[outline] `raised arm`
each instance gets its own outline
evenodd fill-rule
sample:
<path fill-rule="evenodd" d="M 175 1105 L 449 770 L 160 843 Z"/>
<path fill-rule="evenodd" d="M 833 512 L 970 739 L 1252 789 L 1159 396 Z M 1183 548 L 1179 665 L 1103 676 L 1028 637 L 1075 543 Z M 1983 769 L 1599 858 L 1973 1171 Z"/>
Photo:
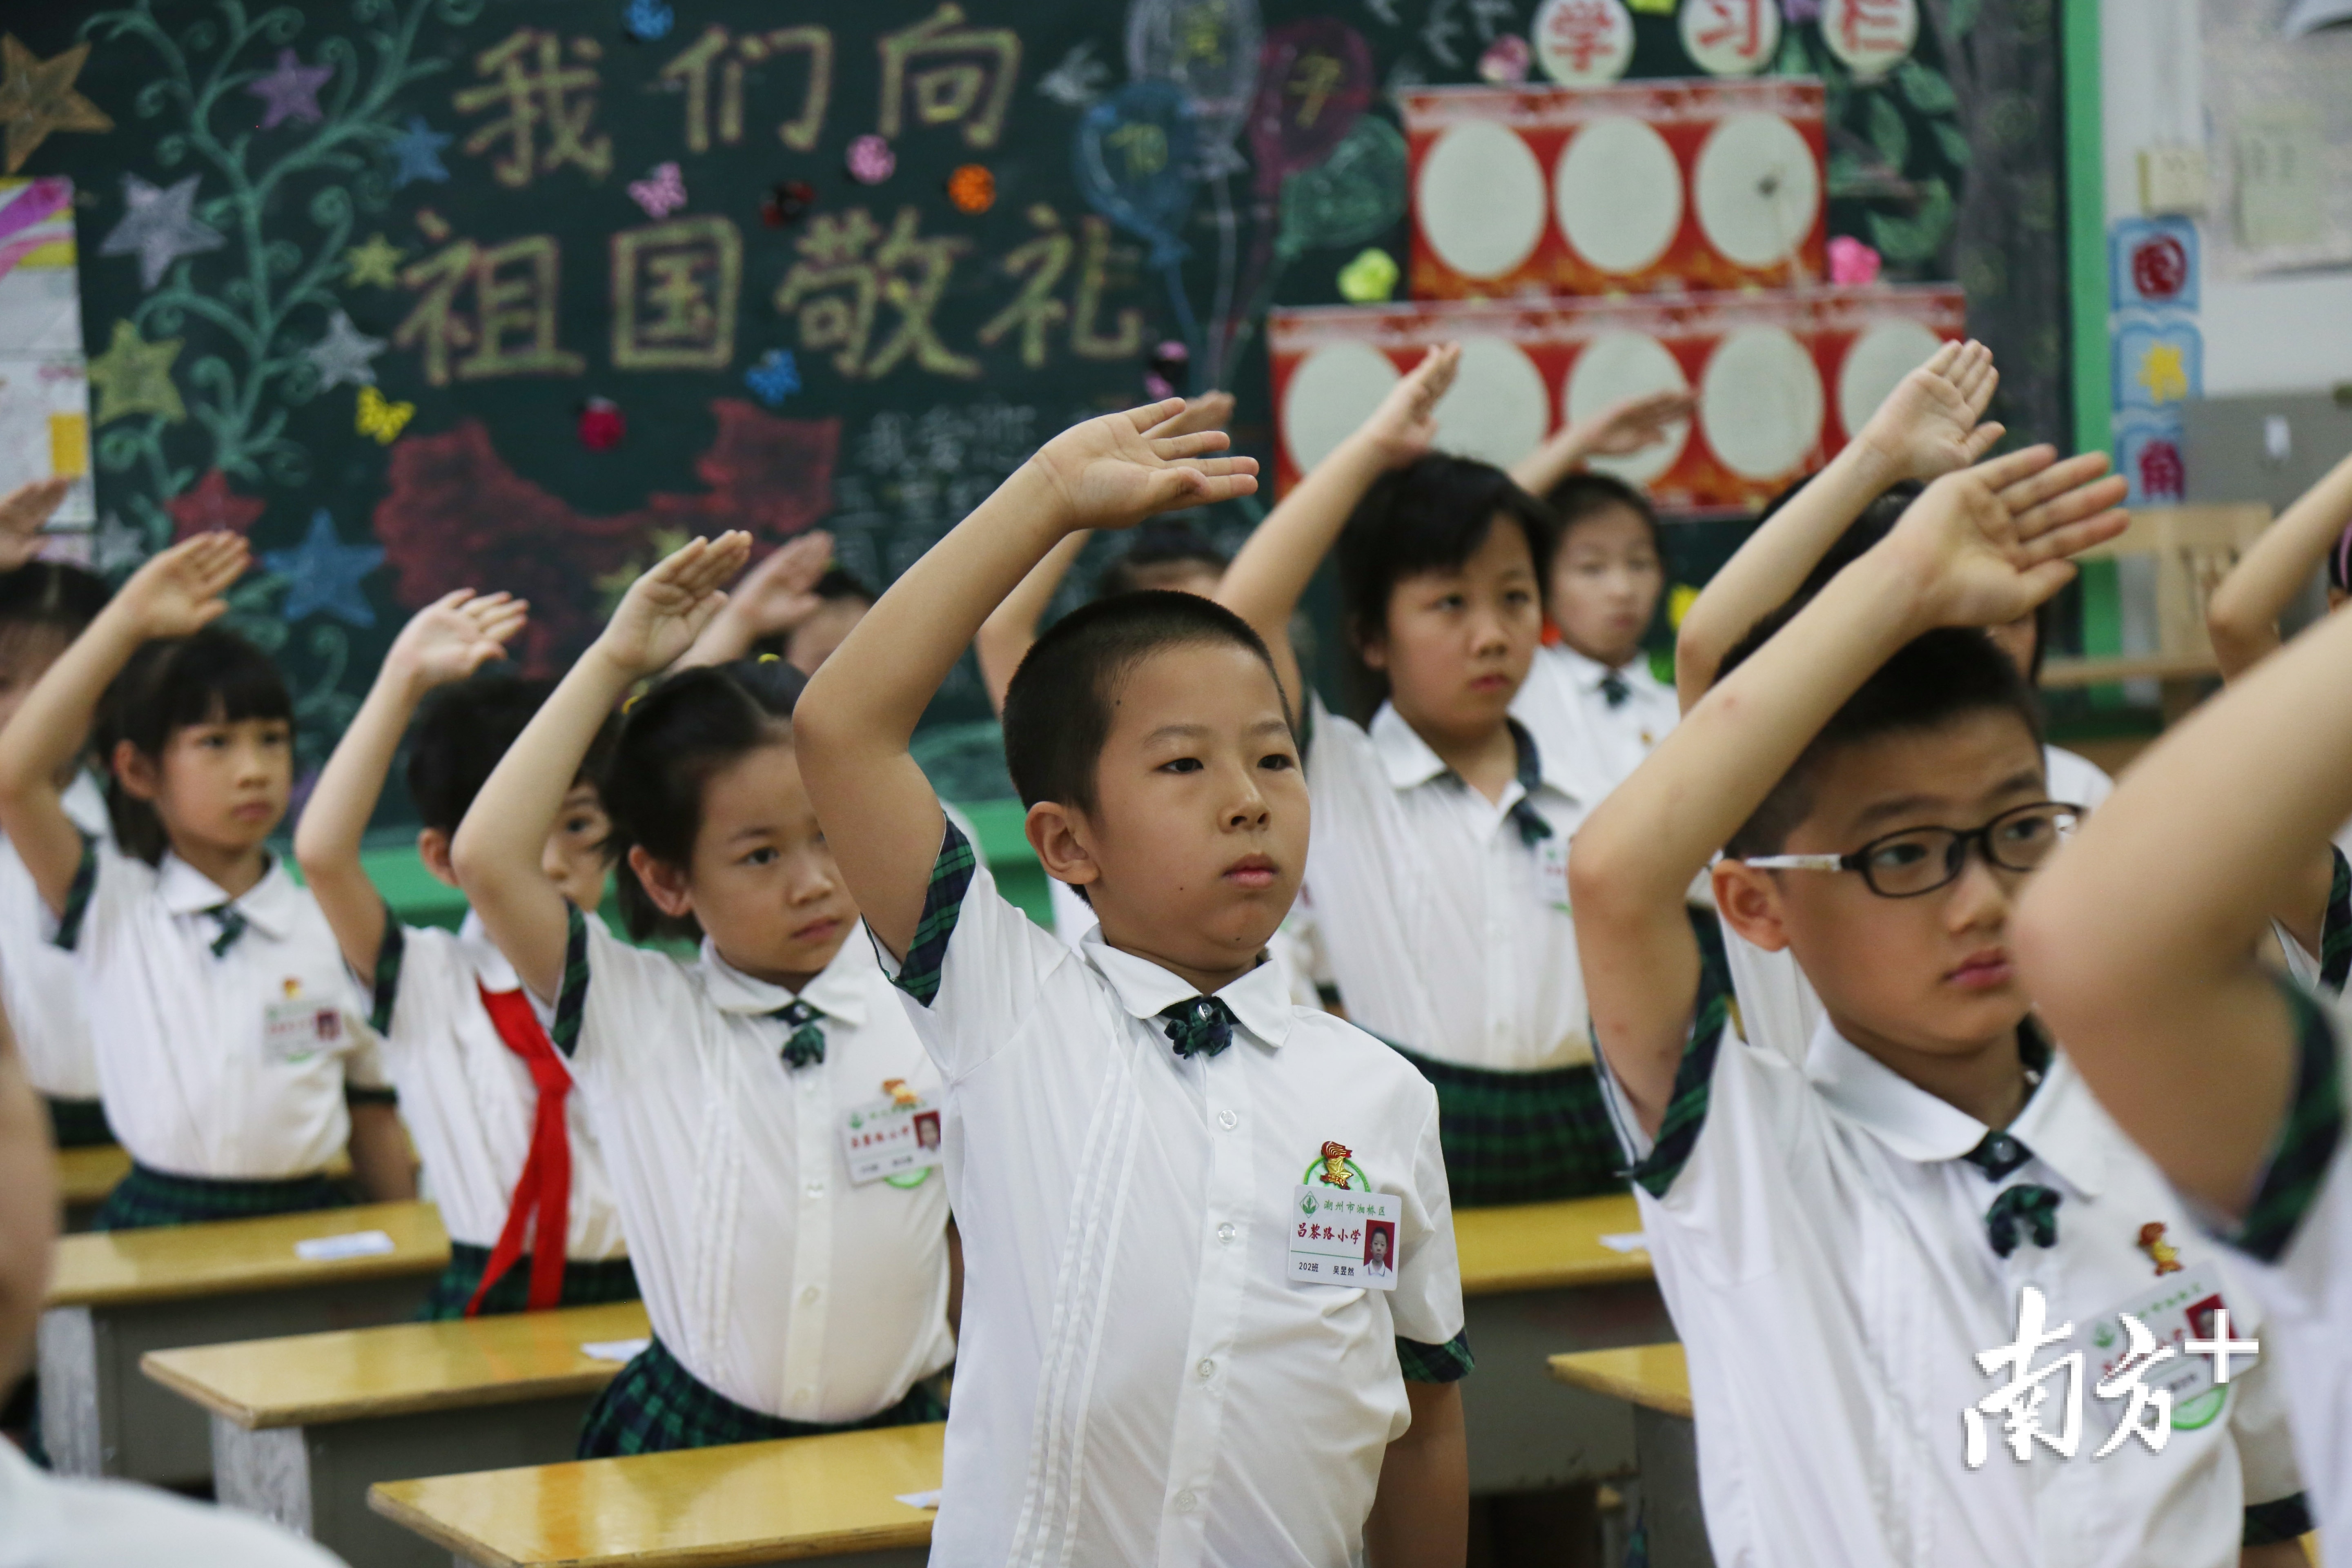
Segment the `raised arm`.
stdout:
<path fill-rule="evenodd" d="M 1713 578 L 1685 613 L 1676 639 L 1677 688 L 1683 708 L 1688 711 L 1711 685 L 1723 657 L 1757 622 L 1790 598 L 1845 531 L 1880 494 L 1903 479 L 1930 480 L 1979 461 L 2004 432 L 1998 423 L 1979 423 L 1999 384 L 1990 350 L 1975 341 L 1947 343 L 1890 392 L 1861 432 L 1759 528 Z"/>
<path fill-rule="evenodd" d="M 1889 538 L 1836 576 L 1793 620 L 1708 693 L 1635 773 L 1601 803 L 1576 835 L 1570 863 L 1570 892 L 1596 1040 L 1643 1125 L 1654 1132 L 1665 1110 L 1684 1050 L 1699 976 L 1699 952 L 1683 908 L 1688 884 L 1760 804 L 1835 711 L 1882 663 L 1915 637 L 1936 626 L 1999 625 L 2030 610 L 2072 578 L 2070 555 L 2121 531 L 2121 481 L 2093 478 L 2105 464 L 2098 455 L 2055 466 L 2053 449 L 2040 447 L 1938 479 L 1906 513 Z M 1717 903 L 1729 908 L 1748 868 L 1717 865 Z"/>
<path fill-rule="evenodd" d="M 431 604 L 411 619 L 392 645 L 364 701 L 321 771 L 294 835 L 294 854 L 351 969 L 364 977 L 374 973 L 385 921 L 384 900 L 362 868 L 361 845 L 401 740 L 425 695 L 436 687 L 464 679 L 488 660 L 503 656 L 506 645 L 524 627 L 528 605 L 503 593 L 478 597 L 472 590 L 457 590 Z"/>
<path fill-rule="evenodd" d="M 46 542 L 42 529 L 69 491 L 72 480 L 60 475 L 22 484 L 0 500 L 0 571 L 11 571 L 35 559 Z"/>
<path fill-rule="evenodd" d="M 720 585 L 740 572 L 749 552 L 749 535 L 731 531 L 714 541 L 697 538 L 649 570 L 631 586 L 610 623 L 535 714 L 485 783 L 452 842 L 451 859 L 461 886 L 494 942 L 530 988 L 545 1001 L 556 998 L 562 979 L 569 918 L 566 900 L 541 868 L 542 848 L 600 727 L 635 681 L 667 668 L 688 647 L 727 600 Z"/>
<path fill-rule="evenodd" d="M 1688 392 L 1665 390 L 1635 395 L 1617 402 L 1585 420 L 1564 427 L 1510 469 L 1512 479 L 1533 495 L 1544 496 L 1593 456 L 1628 456 L 1664 439 L 1668 426 L 1689 416 L 1696 400 Z"/>
<path fill-rule="evenodd" d="M 2207 625 L 2224 678 L 2232 680 L 2280 647 L 2279 619 L 2352 522 L 2352 456 L 2347 456 L 2268 528 L 2210 595 L 2207 608 Z"/>
<path fill-rule="evenodd" d="M 1229 444 L 1223 431 L 1157 437 L 1150 432 L 1181 407 L 1175 399 L 1087 421 L 1056 436 L 894 584 L 810 681 L 795 710 L 796 748 L 803 778 L 847 883 L 873 932 L 893 952 L 903 954 L 913 939 L 941 837 L 941 816 L 936 796 L 907 749 L 921 713 L 987 615 L 1062 540 L 1076 529 L 1126 528 L 1154 513 L 1244 496 L 1255 489 L 1254 458 L 1208 457 Z"/>
<path fill-rule="evenodd" d="M 993 711 L 1001 716 L 1012 679 L 1036 639 L 1038 626 L 1059 587 L 1091 536 L 1091 531 L 1081 530 L 1066 536 L 1055 545 L 984 620 L 973 637 L 973 647 Z"/>
<path fill-rule="evenodd" d="M 0 735 L 0 828 L 24 862 L 50 912 L 61 913 L 82 855 L 80 834 L 63 809 L 60 780 L 87 745 L 92 717 L 109 684 L 146 640 L 192 634 L 226 611 L 226 591 L 247 568 L 247 542 L 234 534 L 218 532 L 198 535 L 158 554 L 142 566 L 36 685 Z"/>
<path fill-rule="evenodd" d="M 788 542 L 750 570 L 731 590 L 725 604 L 673 668 L 678 668 L 723 663 L 747 657 L 760 638 L 788 635 L 814 614 L 824 603 L 812 591 L 832 561 L 834 542 L 830 533 L 815 530 Z"/>
<path fill-rule="evenodd" d="M 1385 471 L 1406 466 L 1429 450 L 1436 434 L 1435 409 L 1460 367 L 1460 345 L 1448 343 L 1431 350 L 1415 370 L 1399 382 L 1368 419 L 1291 490 L 1250 536 L 1221 581 L 1215 599 L 1253 626 L 1273 654 L 1278 677 L 1293 704 L 1303 708 L 1305 689 L 1287 631 L 1299 599 L 1359 502 Z"/>
<path fill-rule="evenodd" d="M 2182 1190 L 2231 1215 L 2242 1212 L 2289 1104 L 2295 1038 L 2288 1005 L 2253 953 L 2266 918 L 2308 888 L 2315 857 L 2352 810 L 2352 616 L 2323 620 L 2171 730 L 2128 771 L 2116 791 L 2029 889 L 2017 919 L 2019 955 L 2036 1003 L 2109 1112 Z"/>

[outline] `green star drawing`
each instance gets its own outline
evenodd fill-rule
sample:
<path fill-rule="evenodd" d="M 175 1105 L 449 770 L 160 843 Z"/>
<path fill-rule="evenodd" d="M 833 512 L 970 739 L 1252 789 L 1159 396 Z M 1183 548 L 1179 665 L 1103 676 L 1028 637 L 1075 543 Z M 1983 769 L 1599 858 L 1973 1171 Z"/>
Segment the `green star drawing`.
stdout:
<path fill-rule="evenodd" d="M 345 249 L 344 259 L 348 269 L 345 286 L 354 288 L 371 284 L 388 289 L 397 287 L 395 268 L 407 253 L 404 249 L 390 245 L 382 231 L 371 235 L 366 243 Z"/>
<path fill-rule="evenodd" d="M 161 414 L 166 423 L 177 424 L 186 417 L 184 406 L 170 373 L 184 341 L 176 338 L 146 342 L 130 320 L 116 321 L 108 350 L 87 363 L 87 378 L 100 395 L 96 421 L 100 425 L 137 413 Z"/>

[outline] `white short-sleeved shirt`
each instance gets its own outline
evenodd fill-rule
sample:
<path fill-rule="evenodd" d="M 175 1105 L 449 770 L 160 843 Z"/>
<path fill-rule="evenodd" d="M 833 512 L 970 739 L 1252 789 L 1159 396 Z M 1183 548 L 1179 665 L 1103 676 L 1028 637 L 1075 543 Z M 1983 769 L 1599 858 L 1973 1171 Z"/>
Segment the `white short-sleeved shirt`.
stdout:
<path fill-rule="evenodd" d="M 1318 984 L 1328 979 L 1328 966 L 1323 959 L 1319 934 L 1315 928 L 1311 901 L 1303 893 L 1266 946 L 1267 959 L 1282 969 L 1286 994 L 1298 1005 L 1318 1006 L 1322 1004 Z M 1091 908 L 1071 885 L 1047 878 L 1054 933 L 1075 951 L 1081 948 L 1086 937 L 1098 930 L 1099 922 Z"/>
<path fill-rule="evenodd" d="M 98 1072 L 75 959 L 52 941 L 57 923 L 13 845 L 0 836 L 0 994 L 16 1038 L 28 1079 L 38 1092 L 56 1100 L 93 1100 L 100 1097 Z M 85 837 L 104 841 L 110 837 L 108 813 L 100 785 L 88 772 L 81 772 L 60 795 L 67 816 Z"/>
<path fill-rule="evenodd" d="M 525 1061 L 505 1047 L 480 994 L 520 990 L 520 981 L 469 910 L 459 931 L 400 926 L 387 910 L 384 951 L 373 981 L 373 1016 L 383 1058 L 399 1092 L 401 1110 L 446 1227 L 453 1240 L 489 1249 L 502 1234 L 533 1137 L 539 1094 Z M 626 1255 L 620 1217 L 604 1165 L 579 1096 L 565 1104 L 572 1177 L 567 1213 L 566 1257 L 578 1260 L 606 1260 Z"/>
<path fill-rule="evenodd" d="M 1611 667 L 1562 645 L 1539 648 L 1512 710 L 1548 753 L 1559 751 L 1563 770 L 1576 781 L 1583 798 L 1593 805 L 1627 778 L 1678 723 L 1681 711 L 1675 689 L 1654 677 L 1646 654 L 1622 667 Z M 1622 683 L 1622 696 L 1612 704 L 1606 690 L 1612 672 Z"/>
<path fill-rule="evenodd" d="M 86 841 L 85 856 L 56 940 L 77 953 L 108 1121 L 123 1146 L 139 1163 L 165 1173 L 211 1179 L 285 1179 L 319 1172 L 350 1140 L 346 1091 L 389 1089 L 363 1003 L 316 900 L 275 858 L 259 882 L 232 901 L 206 877 L 169 850 L 156 868 L 98 841 Z M 212 911 L 226 904 L 245 928 L 216 954 L 227 928 Z"/>
<path fill-rule="evenodd" d="M 568 1057 L 614 1187 L 635 1274 L 656 1336 L 697 1379 L 741 1405 L 786 1420 L 833 1425 L 860 1420 L 890 1407 L 956 1353 L 946 1313 L 949 1282 L 947 1184 L 935 1173 L 906 1186 L 902 1176 L 853 1184 L 840 1133 L 850 1110 L 886 1097 L 886 1079 L 933 1093 L 939 1080 L 860 930 L 796 998 L 824 1013 L 824 1060 L 794 1069 L 781 1054 L 793 1026 L 773 1015 L 796 1001 L 793 993 L 734 970 L 707 941 L 694 963 L 625 943 L 573 910 L 565 982 L 550 1034 Z"/>
<path fill-rule="evenodd" d="M 1701 1492 L 1716 1561 L 1726 1568 L 2235 1568 L 2247 1506 L 2293 1498 L 2302 1490 L 2288 1434 L 2278 1360 L 2238 1366 L 2219 1406 L 2185 1405 L 2161 1455 L 2137 1440 L 2096 1461 L 2121 1406 L 2095 1397 L 2102 1367 L 2092 1325 L 2156 1292 L 2167 1259 L 2219 1284 L 2235 1331 L 2257 1339 L 2267 1325 L 2243 1274 L 2202 1237 L 2159 1173 L 2109 1120 L 2062 1054 L 2007 1132 L 2031 1157 L 1996 1179 L 1963 1158 L 1990 1130 L 1855 1048 L 1825 1018 L 1810 1043 L 1759 1038 L 1786 1010 L 1748 1007 L 1743 993 L 1737 1020 L 1706 1010 L 1656 1143 L 1643 1136 L 1609 1085 L 1663 1292 L 1687 1350 L 1697 1426 Z M 2074 1348 L 2085 1350 L 2082 1445 L 2072 1460 L 2042 1447 L 2023 1465 L 2010 1456 L 1999 1414 L 1986 1417 L 1989 1458 L 1968 1468 L 1963 1413 L 2000 1385 L 1974 1358 L 2016 1341 L 2021 1289 L 2030 1284 L 2045 1293 L 2052 1325 L 2074 1324 L 2079 1338 L 2035 1356 L 2037 1370 Z M 2023 1235 L 2005 1259 L 1991 1245 L 1986 1215 L 2000 1191 L 2030 1183 L 2058 1194 L 2054 1246 Z M 2063 1375 L 2048 1407 L 2054 1429 Z"/>
<path fill-rule="evenodd" d="M 2082 807 L 2086 813 L 2096 809 L 2114 792 L 2114 781 L 2104 770 L 2080 754 L 2053 745 L 2044 745 L 2046 798 L 2053 801 Z"/>
<path fill-rule="evenodd" d="M 341 1568 L 341 1559 L 276 1525 L 238 1510 L 194 1502 L 131 1481 L 58 1479 L 36 1469 L 11 1444 L 0 1441 L 0 1568 L 119 1568 L 169 1563 L 174 1568 Z"/>
<path fill-rule="evenodd" d="M 1539 775 L 1532 791 L 1515 780 L 1495 804 L 1462 782 L 1391 707 L 1383 704 L 1366 729 L 1317 704 L 1307 769 L 1313 819 L 1307 877 L 1325 952 L 1351 1020 L 1431 1059 L 1479 1069 L 1526 1072 L 1580 1066 L 1591 1061 L 1588 1007 L 1568 904 L 1567 846 L 1585 810 L 1558 760 L 1530 739 Z M 1528 845 L 1510 811 L 1527 799 L 1552 829 L 1549 837 Z"/>
<path fill-rule="evenodd" d="M 1157 1014 L 1196 994 L 1175 974 L 1090 938 L 1075 952 L 1003 900 L 959 834 L 949 832 L 902 983 L 919 1031 L 946 1079 L 948 1172 L 968 1266 L 962 1342 L 931 1561 L 940 1568 L 1000 1568 L 1008 1563 L 1300 1564 L 1340 1568 L 1357 1558 L 1386 1447 L 1410 1425 L 1397 1341 L 1448 1346 L 1464 1325 L 1434 1092 L 1400 1056 L 1333 1016 L 1291 1005 L 1272 965 L 1262 965 L 1218 994 L 1239 1022 L 1224 1052 L 1180 1059 Z M 1289 1283 L 1286 1243 L 1325 1142 L 1346 1144 L 1368 1187 L 1402 1201 L 1393 1292 Z"/>

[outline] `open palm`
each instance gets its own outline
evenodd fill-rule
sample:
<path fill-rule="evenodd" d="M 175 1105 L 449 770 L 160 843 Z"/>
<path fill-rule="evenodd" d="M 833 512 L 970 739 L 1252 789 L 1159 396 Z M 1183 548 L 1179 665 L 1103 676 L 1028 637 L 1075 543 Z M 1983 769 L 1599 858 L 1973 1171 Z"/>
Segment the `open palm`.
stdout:
<path fill-rule="evenodd" d="M 1902 478 L 1929 481 L 1979 461 L 2004 432 L 2000 424 L 1981 421 L 2000 382 L 1990 349 L 1972 340 L 1965 343 L 1947 342 L 1926 363 L 1905 376 L 1866 424 L 1859 438 L 1883 454 Z"/>
<path fill-rule="evenodd" d="M 1385 467 L 1401 468 L 1430 451 L 1438 433 L 1436 408 L 1454 382 L 1461 363 L 1461 345 L 1447 342 L 1432 349 L 1415 369 L 1394 385 L 1361 427 L 1359 437 L 1373 445 Z"/>
<path fill-rule="evenodd" d="M 503 656 L 509 642 L 520 632 L 527 620 L 528 605 L 504 593 L 478 595 L 466 588 L 445 595 L 415 616 L 400 633 L 387 657 L 392 661 L 404 664 L 429 687 L 464 680 L 489 660 Z"/>
<path fill-rule="evenodd" d="M 1630 396 L 1606 407 L 1573 434 L 1578 448 L 1587 455 L 1613 457 L 1633 455 L 1664 439 L 1668 428 L 1691 415 L 1696 397 L 1686 390 L 1668 389 Z"/>
<path fill-rule="evenodd" d="M 833 560 L 834 541 L 828 532 L 815 530 L 790 541 L 750 570 L 731 592 L 732 614 L 750 625 L 759 637 L 792 630 L 808 618 L 823 602 L 812 591 Z"/>
<path fill-rule="evenodd" d="M 188 636 L 211 623 L 228 609 L 224 595 L 247 567 L 250 559 L 246 540 L 230 532 L 198 534 L 157 554 L 135 572 L 117 595 L 148 638 Z"/>
<path fill-rule="evenodd" d="M 1096 418 L 1070 427 L 1042 447 L 1031 461 L 1062 499 L 1076 527 L 1122 529 L 1159 512 L 1234 499 L 1255 491 L 1257 465 L 1252 458 L 1211 457 L 1230 446 L 1226 433 L 1214 430 L 1169 437 L 1152 435 L 1152 429 L 1181 413 L 1181 400 L 1173 400 Z"/>
<path fill-rule="evenodd" d="M 2105 455 L 2094 452 L 2058 463 L 2054 449 L 2043 445 L 1948 475 L 1933 482 L 1898 521 L 1888 543 L 1907 554 L 1924 584 L 1936 621 L 1944 625 L 1995 626 L 2022 617 L 2065 585 L 2075 571 L 2069 557 L 2120 533 L 2129 520 L 2116 507 L 2127 488 L 2120 478 L 2105 475 Z"/>
<path fill-rule="evenodd" d="M 721 585 L 740 572 L 749 554 L 750 534 L 739 531 L 726 533 L 714 540 L 696 538 L 640 576 L 631 586 L 596 645 L 632 674 L 646 674 L 664 668 L 682 655 L 728 600 Z"/>
<path fill-rule="evenodd" d="M 68 493 L 72 481 L 64 476 L 53 476 L 24 484 L 0 499 L 0 571 L 14 570 L 35 558 L 44 544 L 43 527 Z"/>

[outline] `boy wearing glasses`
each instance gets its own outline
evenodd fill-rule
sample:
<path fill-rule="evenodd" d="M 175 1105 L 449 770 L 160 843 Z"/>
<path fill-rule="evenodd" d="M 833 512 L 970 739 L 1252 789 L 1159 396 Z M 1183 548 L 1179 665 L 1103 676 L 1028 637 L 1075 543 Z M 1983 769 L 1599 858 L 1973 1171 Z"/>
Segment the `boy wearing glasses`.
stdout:
<path fill-rule="evenodd" d="M 2016 620 L 2069 580 L 2068 556 L 2120 531 L 2120 484 L 2039 447 L 1938 479 L 1881 542 L 1807 599 L 1768 617 L 1725 660 L 1722 679 L 1580 829 L 1570 858 L 1571 895 L 1612 1111 L 1629 1154 L 1659 1279 L 1687 1350 L 1698 1431 L 1701 1491 L 1716 1560 L 1725 1564 L 2267 1567 L 2292 1563 L 2304 1514 L 2274 1375 L 2240 1361 L 2226 1384 L 2179 1351 L 2143 1374 L 2172 1397 L 2155 1420 L 2105 1396 L 2131 1346 L 2123 1313 L 2170 1345 L 2201 1334 L 2225 1302 L 2239 1337 L 2258 1338 L 2258 1318 L 2154 1168 L 2123 1138 L 2033 1019 L 2010 960 L 2007 922 L 2022 881 L 2073 832 L 2074 808 L 2047 800 L 2036 709 L 2015 668 L 1978 628 Z M 1682 896 L 1719 848 L 1712 875 L 1738 994 L 1707 994 Z M 1796 969 L 1820 998 L 1810 1034 L 1790 1027 Z"/>

